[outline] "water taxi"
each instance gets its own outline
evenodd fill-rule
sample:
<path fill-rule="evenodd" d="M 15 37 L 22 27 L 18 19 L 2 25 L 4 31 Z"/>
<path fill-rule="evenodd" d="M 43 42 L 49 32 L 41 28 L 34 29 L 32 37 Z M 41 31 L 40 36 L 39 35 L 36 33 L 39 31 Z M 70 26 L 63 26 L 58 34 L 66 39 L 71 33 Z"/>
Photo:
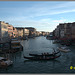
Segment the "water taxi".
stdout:
<path fill-rule="evenodd" d="M 9 66 L 13 64 L 13 63 L 14 62 L 9 59 L 2 57 L 0 57 L 0 67 L 2 67 Z"/>
<path fill-rule="evenodd" d="M 65 46 L 61 47 L 57 47 L 58 50 L 64 52 L 70 52 L 71 50 Z"/>
<path fill-rule="evenodd" d="M 12 39 L 11 42 L 11 49 L 20 50 L 22 50 L 22 45 L 19 43 L 21 42 L 16 39 Z"/>

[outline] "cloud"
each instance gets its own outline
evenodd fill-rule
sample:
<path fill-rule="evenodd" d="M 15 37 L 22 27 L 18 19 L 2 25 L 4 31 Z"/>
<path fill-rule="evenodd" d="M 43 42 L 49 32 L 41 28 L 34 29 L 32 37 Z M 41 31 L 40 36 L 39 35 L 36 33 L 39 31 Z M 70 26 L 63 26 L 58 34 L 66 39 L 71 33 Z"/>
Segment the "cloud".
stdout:
<path fill-rule="evenodd" d="M 20 16 L 22 17 L 18 16 L 20 17 L 14 17 L 16 16 L 10 18 L 9 16 L 9 18 L 5 18 L 5 20 L 2 20 L 6 22 L 7 22 L 12 25 L 16 27 L 18 26 L 21 27 L 32 27 L 37 28 L 35 29 L 42 31 L 40 30 L 47 31 L 53 31 L 58 24 L 65 21 L 67 20 L 63 18 L 56 20 L 58 19 L 45 18 L 42 19 L 42 18 L 38 20 L 33 20 L 35 19 L 30 20 L 32 19 L 28 20 L 28 18 L 26 21 L 26 17 Z"/>
<path fill-rule="evenodd" d="M 53 22 L 60 23 L 65 22 L 67 20 L 65 19 L 61 20 L 53 20 Z"/>
<path fill-rule="evenodd" d="M 69 13 L 69 12 L 75 12 L 75 2 L 57 2 L 55 5 L 46 5 L 46 4 L 45 5 L 42 5 L 43 3 L 38 5 L 37 4 L 32 7 L 28 8 L 28 10 L 24 12 L 27 12 L 27 13 L 30 12 L 30 15 L 28 17 L 35 18 L 35 17 L 39 17 L 39 16 L 45 16 L 45 15 L 57 15 L 57 14 Z M 54 3 L 53 4 L 54 4 Z M 46 5 L 46 6 L 45 5 Z"/>
<path fill-rule="evenodd" d="M 51 31 L 56 27 L 56 25 L 62 22 L 68 21 L 67 20 L 63 18 L 59 19 L 61 18 L 56 15 L 60 14 L 62 14 L 60 15 L 67 13 L 75 12 L 75 2 L 60 2 L 56 1 L 58 2 L 45 2 L 47 3 L 43 2 L 40 2 L 36 3 L 38 2 L 34 3 L 35 2 L 30 3 L 30 2 L 25 5 L 22 6 L 22 5 L 15 7 L 11 6 L 13 7 L 0 7 L 0 11 L 1 9 L 0 14 L 0 19 L 4 21 L 8 22 L 13 25 L 16 26 L 26 26 L 24 27 L 28 26 L 31 26 L 37 28 L 38 30 L 42 30 Z M 57 16 L 54 18 L 50 18 L 52 17 L 50 16 Z M 49 16 L 45 18 L 44 16 Z M 56 17 L 58 17 L 58 19 L 57 21 Z"/>
<path fill-rule="evenodd" d="M 50 15 L 62 14 L 63 13 L 75 12 L 75 2 L 51 2 L 47 3 L 49 2 L 43 3 L 45 2 L 40 2 L 36 3 L 38 2 L 34 3 L 34 2 L 29 5 L 31 6 L 25 6 L 21 7 L 23 6 L 19 7 L 21 6 L 15 7 L 3 7 L 1 8 L 0 6 L 0 11 L 1 9 L 0 14 L 2 11 L 3 14 L 7 13 L 5 14 L 12 16 L 10 15 L 21 16 L 25 16 L 27 18 L 28 17 L 29 18 L 33 18 L 41 16 Z M 29 4 L 28 2 L 27 4 Z M 17 2 L 17 4 L 18 4 L 18 3 Z M 26 3 L 25 2 L 25 4 L 26 4 Z M 52 3 L 52 4 L 51 5 L 51 3 Z M 9 10 L 10 10 L 10 11 L 9 12 Z"/>

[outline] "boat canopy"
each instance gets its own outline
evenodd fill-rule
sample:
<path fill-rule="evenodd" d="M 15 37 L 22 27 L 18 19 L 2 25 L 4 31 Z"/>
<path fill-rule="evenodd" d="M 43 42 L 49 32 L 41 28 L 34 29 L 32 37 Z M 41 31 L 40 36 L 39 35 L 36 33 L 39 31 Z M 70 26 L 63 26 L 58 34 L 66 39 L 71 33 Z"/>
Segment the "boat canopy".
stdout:
<path fill-rule="evenodd" d="M 21 43 L 18 41 L 11 41 L 11 43 Z"/>
<path fill-rule="evenodd" d="M 4 57 L 0 57 L 0 60 L 4 59 Z"/>

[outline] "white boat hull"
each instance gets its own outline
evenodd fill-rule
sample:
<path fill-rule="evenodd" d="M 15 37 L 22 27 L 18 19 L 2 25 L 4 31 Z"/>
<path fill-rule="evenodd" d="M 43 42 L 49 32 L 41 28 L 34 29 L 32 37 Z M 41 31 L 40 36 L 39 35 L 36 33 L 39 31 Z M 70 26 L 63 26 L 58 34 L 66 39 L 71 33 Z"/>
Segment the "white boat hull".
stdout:
<path fill-rule="evenodd" d="M 65 49 L 59 48 L 57 49 L 63 52 L 70 52 L 72 50 L 68 49 Z"/>
<path fill-rule="evenodd" d="M 14 62 L 10 60 L 3 57 L 0 57 L 0 65 L 1 67 L 8 66 L 12 65 L 13 63 Z"/>

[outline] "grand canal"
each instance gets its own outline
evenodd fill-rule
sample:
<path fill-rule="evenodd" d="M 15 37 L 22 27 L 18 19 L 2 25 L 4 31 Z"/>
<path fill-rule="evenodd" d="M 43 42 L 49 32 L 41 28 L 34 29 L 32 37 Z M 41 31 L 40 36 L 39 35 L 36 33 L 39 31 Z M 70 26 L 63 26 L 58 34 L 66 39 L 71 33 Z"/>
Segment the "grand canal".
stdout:
<path fill-rule="evenodd" d="M 75 73 L 75 69 L 72 69 L 71 71 L 70 66 L 71 66 L 75 67 L 75 47 L 73 46 L 69 46 L 69 47 L 71 50 L 71 52 L 65 53 L 61 52 L 61 57 L 57 58 L 56 60 L 50 61 L 35 61 L 27 60 L 23 58 L 23 55 L 28 56 L 30 56 L 27 54 L 32 53 L 37 53 L 48 52 L 52 52 L 52 48 L 56 48 L 55 49 L 59 46 L 61 45 L 59 44 L 53 44 L 53 41 L 51 40 L 47 40 L 46 37 L 42 36 L 38 37 L 34 38 L 36 39 L 29 39 L 28 41 L 26 40 L 22 40 L 20 41 L 23 47 L 23 51 L 11 54 L 10 55 L 11 60 L 14 62 L 13 65 L 8 67 L 9 68 L 3 69 L 5 68 L 0 69 L 0 73 L 13 73 L 17 74 L 15 73 L 33 74 L 44 74 L 59 73 Z"/>

